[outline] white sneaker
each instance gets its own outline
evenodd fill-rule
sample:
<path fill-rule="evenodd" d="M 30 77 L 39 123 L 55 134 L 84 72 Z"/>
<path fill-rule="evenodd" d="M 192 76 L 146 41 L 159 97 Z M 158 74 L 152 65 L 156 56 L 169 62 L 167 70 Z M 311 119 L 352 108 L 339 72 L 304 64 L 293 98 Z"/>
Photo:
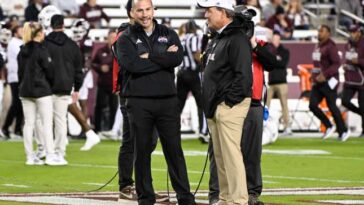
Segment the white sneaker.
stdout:
<path fill-rule="evenodd" d="M 343 133 L 339 136 L 339 140 L 343 142 L 348 141 L 346 140 L 350 137 L 351 133 L 349 129 L 348 131 L 347 131 Z"/>
<path fill-rule="evenodd" d="M 48 154 L 46 157 L 45 164 L 49 165 L 50 166 L 63 166 L 68 164 L 68 163 L 64 158 L 62 155 L 52 154 Z"/>
<path fill-rule="evenodd" d="M 35 155 L 36 155 L 37 158 L 41 159 L 45 159 L 46 157 L 46 153 L 44 149 L 40 149 L 38 148 Z"/>
<path fill-rule="evenodd" d="M 67 165 L 68 163 L 65 159 L 64 157 L 66 156 L 60 153 L 56 153 L 57 160 L 58 160 L 62 163 L 60 164 Z"/>
<path fill-rule="evenodd" d="M 291 128 L 287 127 L 283 132 L 281 135 L 284 136 L 292 135 L 292 131 Z"/>
<path fill-rule="evenodd" d="M 80 148 L 81 151 L 87 151 L 89 150 L 94 146 L 100 142 L 100 137 L 92 130 L 90 130 L 85 133 L 86 134 L 86 138 L 87 138 L 85 143 L 83 147 Z"/>
<path fill-rule="evenodd" d="M 45 164 L 44 161 L 38 158 L 33 154 L 34 155 L 32 155 L 28 157 L 27 158 L 26 165 L 43 165 Z"/>
<path fill-rule="evenodd" d="M 267 144 L 271 144 L 275 142 L 276 142 L 279 136 L 278 130 L 276 133 L 272 133 L 271 136 L 270 142 Z"/>
<path fill-rule="evenodd" d="M 323 140 L 327 139 L 333 135 L 336 130 L 336 126 L 334 125 L 328 128 L 327 129 L 325 133 L 322 138 Z"/>

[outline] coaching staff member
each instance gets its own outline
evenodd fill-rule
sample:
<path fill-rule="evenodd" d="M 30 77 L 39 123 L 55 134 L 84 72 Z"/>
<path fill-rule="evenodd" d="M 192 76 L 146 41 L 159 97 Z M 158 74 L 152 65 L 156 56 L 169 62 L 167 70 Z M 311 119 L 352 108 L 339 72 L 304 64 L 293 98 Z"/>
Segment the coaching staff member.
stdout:
<path fill-rule="evenodd" d="M 247 184 L 242 152 L 240 147 L 242 136 L 244 122 L 250 107 L 252 91 L 252 50 L 248 38 L 240 29 L 239 22 L 233 21 L 234 13 L 234 0 L 206 0 L 204 1 L 198 1 L 198 5 L 206 9 L 205 14 L 209 28 L 214 30 L 218 33 L 211 43 L 212 47 L 207 54 L 207 59 L 205 67 L 202 87 L 204 107 L 205 114 L 208 120 L 208 124 L 212 137 L 214 154 L 218 173 L 220 191 L 219 198 L 219 204 L 248 204 L 248 199 Z"/>
<path fill-rule="evenodd" d="M 118 60 L 121 70 L 125 70 L 125 74 L 123 78 L 121 95 L 126 98 L 126 107 L 129 118 L 131 133 L 135 138 L 135 182 L 138 199 L 139 204 L 155 204 L 155 193 L 152 185 L 151 166 L 151 155 L 153 148 L 152 144 L 153 128 L 156 127 L 158 132 L 167 163 L 169 173 L 171 177 L 172 185 L 176 192 L 179 204 L 195 204 L 194 197 L 191 193 L 187 174 L 186 165 L 181 145 L 180 130 L 180 118 L 178 106 L 178 100 L 176 96 L 176 88 L 174 82 L 174 68 L 182 63 L 183 49 L 176 33 L 172 30 L 162 25 L 158 24 L 154 18 L 154 9 L 151 0 L 134 0 L 132 4 L 131 15 L 135 22 L 135 24 L 126 29 L 118 40 L 117 52 Z"/>
<path fill-rule="evenodd" d="M 82 61 L 81 52 L 77 44 L 68 37 L 64 32 L 64 17 L 61 15 L 53 15 L 51 19 L 51 26 L 53 30 L 45 39 L 45 46 L 48 50 L 52 59 L 54 67 L 54 81 L 52 82 L 53 104 L 54 136 L 55 134 L 55 148 L 58 159 L 66 165 L 68 162 L 63 158 L 66 154 L 67 138 L 67 113 L 71 98 L 75 103 L 78 99 L 78 92 L 83 82 Z"/>
<path fill-rule="evenodd" d="M 137 195 L 135 189 L 133 177 L 134 157 L 134 138 L 130 133 L 130 129 L 129 120 L 127 112 L 125 105 L 125 98 L 120 95 L 120 107 L 123 117 L 123 122 L 122 145 L 120 146 L 118 158 L 119 189 L 119 199 L 137 200 Z M 117 46 L 124 46 L 118 44 L 117 41 L 121 35 L 129 26 L 133 24 L 134 20 L 131 18 L 130 14 L 133 0 L 128 0 L 128 1 L 125 7 L 129 19 L 129 23 L 123 23 L 119 26 L 118 30 L 118 34 L 113 45 L 113 50 L 114 52 L 118 49 Z M 116 86 L 119 87 L 114 89 L 118 92 L 124 88 L 120 88 L 121 84 L 122 86 L 123 74 L 124 74 L 123 70 L 119 70 L 119 66 L 117 63 L 117 55 L 113 55 L 116 62 L 114 62 L 113 73 L 114 71 L 113 81 L 116 81 Z M 168 195 L 163 195 L 155 194 L 156 202 L 158 203 L 170 201 Z M 158 141 L 158 133 L 155 131 L 153 134 L 152 150 L 154 150 L 157 145 Z"/>

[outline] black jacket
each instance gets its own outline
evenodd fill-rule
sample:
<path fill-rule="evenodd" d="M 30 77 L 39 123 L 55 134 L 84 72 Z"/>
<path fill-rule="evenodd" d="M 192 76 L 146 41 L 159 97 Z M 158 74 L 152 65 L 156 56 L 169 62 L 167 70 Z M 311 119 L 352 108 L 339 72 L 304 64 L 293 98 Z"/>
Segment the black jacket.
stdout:
<path fill-rule="evenodd" d="M 271 44 L 269 44 L 269 49 L 272 54 L 276 56 L 278 63 L 276 66 L 274 70 L 269 73 L 269 85 L 279 84 L 283 83 L 287 83 L 287 77 L 286 79 L 287 73 L 287 67 L 289 60 L 290 55 L 289 50 L 285 48 L 281 45 L 277 48 L 276 48 Z"/>
<path fill-rule="evenodd" d="M 117 83 L 117 85 L 121 87 L 119 88 L 122 90 L 121 86 L 122 86 L 124 72 L 120 67 L 118 63 L 119 68 L 118 66 L 118 70 Z M 125 22 L 120 25 L 117 30 L 118 36 L 122 34 L 131 24 L 129 22 Z M 120 45 L 118 43 L 118 39 L 116 39 L 116 40 L 112 46 L 112 50 L 114 57 L 114 58 L 118 59 L 117 52 L 118 52 L 118 48 L 116 48 Z M 114 70 L 114 65 L 113 68 Z"/>
<path fill-rule="evenodd" d="M 163 25 L 158 24 L 154 20 L 155 28 L 151 36 L 148 37 L 142 27 L 138 24 L 128 27 L 119 38 L 117 42 L 116 50 L 115 50 L 120 68 L 122 72 L 123 78 L 121 88 L 121 96 L 126 97 L 164 97 L 176 95 L 176 89 L 174 81 L 174 68 L 181 64 L 183 56 L 183 49 L 176 33 L 172 30 Z M 178 46 L 178 51 L 173 53 L 171 52 L 167 52 L 167 49 L 172 45 Z M 138 56 L 144 53 L 149 53 L 149 59 L 143 59 Z"/>
<path fill-rule="evenodd" d="M 24 15 L 25 19 L 25 21 L 31 21 L 38 22 L 38 15 L 40 12 L 40 10 L 38 10 L 35 4 L 36 3 L 32 3 L 30 4 L 26 7 Z M 46 5 L 47 7 L 47 4 L 43 4 L 42 7 L 43 9 Z"/>
<path fill-rule="evenodd" d="M 37 98 L 52 95 L 51 87 L 51 83 L 53 79 L 52 61 L 48 51 L 42 44 L 37 42 L 32 41 L 23 46 L 22 46 L 17 58 L 18 62 L 19 89 L 19 97 L 26 97 Z"/>
<path fill-rule="evenodd" d="M 208 119 L 213 117 L 218 104 L 224 101 L 227 105 L 231 107 L 243 101 L 244 98 L 251 97 L 252 91 L 252 49 L 248 38 L 241 30 L 241 24 L 235 20 L 213 39 L 206 50 L 207 60 L 205 67 L 204 80 L 202 87 L 202 92 L 205 114 Z"/>
<path fill-rule="evenodd" d="M 268 43 L 258 42 L 256 47 L 253 50 L 253 74 L 254 72 L 253 79 L 253 86 L 252 93 L 253 91 L 252 97 L 251 106 L 255 107 L 258 106 L 262 106 L 261 100 L 262 102 L 262 99 L 265 103 L 266 98 L 265 94 L 263 90 L 259 90 L 260 89 L 259 85 L 255 89 L 254 86 L 256 85 L 255 82 L 263 84 L 262 85 L 262 89 L 265 85 L 264 71 L 266 71 L 270 72 L 276 68 L 281 63 L 277 61 L 276 56 L 271 53 L 269 49 Z M 262 98 L 258 99 L 253 99 L 257 96 L 254 97 L 254 92 L 261 92 L 262 94 Z M 262 70 L 263 69 L 261 73 L 256 71 L 255 69 L 259 68 L 261 65 Z M 258 65 L 254 65 L 254 63 L 258 63 L 260 66 L 256 67 Z M 256 60 L 255 62 L 254 60 L 255 58 Z"/>
<path fill-rule="evenodd" d="M 76 43 L 70 39 L 67 35 L 62 32 L 51 32 L 46 38 L 45 45 L 49 52 L 54 63 L 54 74 L 55 76 L 52 88 L 53 94 L 59 94 L 70 95 L 73 86 L 75 91 L 79 91 L 83 81 L 84 76 L 82 70 L 82 58 L 80 50 Z"/>
<path fill-rule="evenodd" d="M 270 72 L 280 65 L 280 62 L 277 60 L 275 55 L 270 52 L 269 48 L 269 44 L 265 43 L 267 44 L 262 45 L 258 43 L 256 47 L 253 49 L 253 53 L 254 53 L 258 61 L 262 66 L 264 70 L 265 71 Z"/>

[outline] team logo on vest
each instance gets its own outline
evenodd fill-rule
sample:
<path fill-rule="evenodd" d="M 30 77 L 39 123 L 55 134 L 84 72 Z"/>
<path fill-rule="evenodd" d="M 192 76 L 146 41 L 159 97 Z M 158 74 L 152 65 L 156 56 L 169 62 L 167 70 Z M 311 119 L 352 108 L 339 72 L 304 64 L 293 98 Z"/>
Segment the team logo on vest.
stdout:
<path fill-rule="evenodd" d="M 209 54 L 208 59 L 210 61 L 214 61 L 215 59 L 215 54 L 213 53 L 214 54 Z"/>
<path fill-rule="evenodd" d="M 165 36 L 161 36 L 158 38 L 158 42 L 163 43 L 168 43 L 168 38 Z"/>

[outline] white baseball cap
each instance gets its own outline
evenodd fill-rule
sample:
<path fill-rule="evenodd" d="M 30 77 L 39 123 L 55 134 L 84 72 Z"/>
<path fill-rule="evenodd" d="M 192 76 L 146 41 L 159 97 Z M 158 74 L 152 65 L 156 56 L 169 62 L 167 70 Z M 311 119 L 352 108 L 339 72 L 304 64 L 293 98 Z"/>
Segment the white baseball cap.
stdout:
<path fill-rule="evenodd" d="M 235 0 L 199 0 L 197 4 L 198 4 L 198 6 L 203 8 L 216 7 L 223 8 L 229 10 L 234 11 L 234 7 L 236 3 Z"/>

